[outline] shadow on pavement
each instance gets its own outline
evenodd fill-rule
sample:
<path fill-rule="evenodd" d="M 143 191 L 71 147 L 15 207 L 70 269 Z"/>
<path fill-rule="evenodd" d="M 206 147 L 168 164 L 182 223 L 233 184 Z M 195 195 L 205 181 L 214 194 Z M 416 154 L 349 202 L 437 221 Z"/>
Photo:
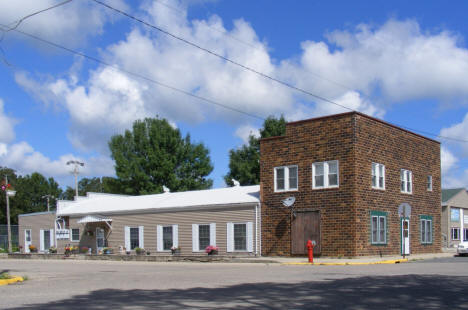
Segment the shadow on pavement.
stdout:
<path fill-rule="evenodd" d="M 453 277 L 433 275 L 424 276 L 418 275 L 397 276 L 360 277 L 335 280 L 305 282 L 289 284 L 275 283 L 257 283 L 236 285 L 218 288 L 201 288 L 158 290 L 120 290 L 110 289 L 93 291 L 86 295 L 77 295 L 72 298 L 48 303 L 25 306 L 16 309 L 92 309 L 180 309 L 184 308 L 201 309 L 217 308 L 228 309 L 390 309 L 462 309 L 468 307 L 468 277 Z"/>

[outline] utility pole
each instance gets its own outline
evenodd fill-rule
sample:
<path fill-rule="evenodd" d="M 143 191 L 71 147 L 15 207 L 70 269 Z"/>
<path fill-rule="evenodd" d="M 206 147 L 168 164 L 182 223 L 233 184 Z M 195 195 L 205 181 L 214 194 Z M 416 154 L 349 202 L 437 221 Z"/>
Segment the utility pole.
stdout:
<path fill-rule="evenodd" d="M 8 245 L 8 253 L 12 253 L 12 246 L 11 231 L 10 214 L 9 199 L 9 195 L 14 196 L 16 192 L 14 191 L 8 190 L 8 178 L 6 174 L 5 176 L 5 187 L 6 203 L 7 211 L 6 209 L 7 223 Z"/>
<path fill-rule="evenodd" d="M 42 199 L 46 198 L 47 200 L 47 209 L 48 213 L 50 211 L 50 207 L 49 200 L 51 198 L 55 198 L 55 197 L 49 194 L 48 194 L 46 195 L 45 195 L 41 197 Z"/>
<path fill-rule="evenodd" d="M 79 171 L 78 167 L 81 166 L 83 167 L 84 165 L 84 163 L 75 160 L 71 160 L 66 163 L 68 165 L 74 165 L 74 168 L 72 172 L 74 174 L 75 178 L 75 186 L 76 196 L 74 197 L 78 197 L 78 177 Z"/>

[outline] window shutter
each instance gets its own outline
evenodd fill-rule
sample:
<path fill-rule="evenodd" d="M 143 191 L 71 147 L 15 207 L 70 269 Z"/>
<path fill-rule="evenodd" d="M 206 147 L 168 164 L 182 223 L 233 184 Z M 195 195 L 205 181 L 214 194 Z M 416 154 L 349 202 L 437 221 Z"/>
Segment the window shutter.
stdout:
<path fill-rule="evenodd" d="M 54 229 L 52 229 L 48 232 L 50 232 L 50 244 L 51 246 L 55 246 L 55 240 Z"/>
<path fill-rule="evenodd" d="M 211 223 L 210 226 L 210 245 L 216 246 L 216 223 Z"/>
<path fill-rule="evenodd" d="M 139 247 L 144 249 L 144 226 L 139 226 Z"/>
<path fill-rule="evenodd" d="M 253 252 L 253 223 L 251 222 L 247 222 L 247 232 L 246 230 L 247 236 L 247 251 L 249 252 Z"/>
<path fill-rule="evenodd" d="M 176 224 L 174 225 L 172 225 L 173 237 L 172 235 L 173 239 L 173 245 L 174 247 L 178 247 L 178 225 Z"/>
<path fill-rule="evenodd" d="M 157 225 L 157 251 L 163 251 L 163 226 L 161 225 Z"/>
<path fill-rule="evenodd" d="M 44 251 L 44 230 L 41 229 L 40 232 L 40 251 Z"/>
<path fill-rule="evenodd" d="M 198 224 L 192 224 L 192 251 L 194 252 L 198 252 L 199 250 L 199 245 Z"/>
<path fill-rule="evenodd" d="M 131 250 L 130 239 L 130 227 L 126 226 L 125 226 L 124 230 L 125 236 L 125 247 L 126 251 L 130 251 Z"/>
<path fill-rule="evenodd" d="M 232 222 L 228 222 L 230 223 L 227 223 L 227 252 L 233 252 L 234 248 L 234 233 L 233 228 L 234 226 Z"/>

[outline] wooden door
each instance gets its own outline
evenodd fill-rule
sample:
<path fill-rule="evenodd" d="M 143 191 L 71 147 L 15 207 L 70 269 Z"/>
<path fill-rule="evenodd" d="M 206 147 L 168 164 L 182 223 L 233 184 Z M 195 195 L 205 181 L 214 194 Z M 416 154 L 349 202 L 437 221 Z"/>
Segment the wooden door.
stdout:
<path fill-rule="evenodd" d="M 293 217 L 291 225 L 291 253 L 297 255 L 307 255 L 307 240 L 315 240 L 316 244 L 314 248 L 314 255 L 321 253 L 320 238 L 320 215 L 319 211 L 308 211 L 302 212 L 298 211 L 295 218 Z"/>

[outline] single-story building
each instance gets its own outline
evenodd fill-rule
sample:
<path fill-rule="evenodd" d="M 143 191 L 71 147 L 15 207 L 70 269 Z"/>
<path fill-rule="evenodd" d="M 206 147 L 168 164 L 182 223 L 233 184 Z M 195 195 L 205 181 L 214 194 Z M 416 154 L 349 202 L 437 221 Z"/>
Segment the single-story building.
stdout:
<path fill-rule="evenodd" d="M 456 188 L 452 189 L 443 189 L 442 192 L 442 224 L 441 222 L 443 245 L 446 247 L 456 247 L 460 242 L 468 240 L 468 191 L 464 188 Z"/>
<path fill-rule="evenodd" d="M 62 254 L 66 245 L 90 248 L 93 253 L 98 253 L 106 247 L 111 247 L 114 251 L 133 251 L 137 248 L 143 248 L 152 254 L 165 255 L 171 252 L 171 248 L 179 248 L 181 255 L 205 255 L 205 248 L 210 245 L 219 247 L 218 253 L 232 255 L 256 255 L 260 253 L 260 213 L 259 186 L 234 186 L 236 187 L 205 190 L 133 196 L 93 193 L 88 193 L 88 197 L 79 197 L 74 201 L 59 201 L 56 212 L 44 212 L 19 215 L 20 239 L 24 252 L 29 252 L 29 245 L 35 245 L 39 252 L 47 252 L 52 245 Z"/>

